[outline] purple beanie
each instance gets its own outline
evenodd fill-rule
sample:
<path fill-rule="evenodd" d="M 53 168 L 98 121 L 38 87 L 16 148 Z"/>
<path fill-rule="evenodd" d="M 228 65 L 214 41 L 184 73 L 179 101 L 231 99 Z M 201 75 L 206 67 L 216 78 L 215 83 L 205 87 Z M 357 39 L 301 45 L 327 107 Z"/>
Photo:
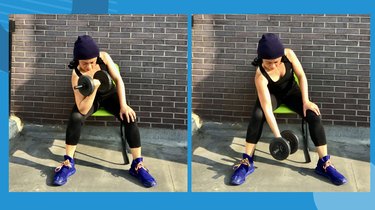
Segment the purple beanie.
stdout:
<path fill-rule="evenodd" d="M 78 37 L 74 45 L 74 47 L 73 56 L 75 60 L 85 60 L 94 58 L 99 56 L 99 48 L 94 40 L 88 35 L 81 35 L 83 36 L 78 36 Z"/>
<path fill-rule="evenodd" d="M 284 47 L 277 35 L 276 35 L 272 33 L 265 33 L 259 41 L 257 52 L 258 53 L 258 57 L 262 59 L 275 59 L 284 55 Z"/>

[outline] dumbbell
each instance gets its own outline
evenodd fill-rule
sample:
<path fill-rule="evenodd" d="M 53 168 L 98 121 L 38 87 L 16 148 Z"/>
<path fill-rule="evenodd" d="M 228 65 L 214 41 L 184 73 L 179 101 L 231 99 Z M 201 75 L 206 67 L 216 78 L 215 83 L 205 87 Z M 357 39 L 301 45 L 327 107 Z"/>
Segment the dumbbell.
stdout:
<path fill-rule="evenodd" d="M 74 89 L 78 89 L 82 95 L 87 96 L 91 95 L 93 92 L 95 88 L 94 81 L 94 79 L 98 79 L 101 83 L 98 89 L 98 92 L 102 94 L 106 93 L 110 90 L 111 90 L 113 83 L 109 73 L 103 70 L 100 70 L 95 73 L 93 79 L 89 76 L 83 75 L 80 76 L 78 81 L 78 85 L 74 87 Z"/>
<path fill-rule="evenodd" d="M 282 137 L 273 139 L 269 147 L 270 152 L 272 156 L 273 157 L 278 160 L 282 160 L 286 159 L 289 155 L 295 153 L 298 149 L 299 138 L 296 134 L 289 130 L 286 130 L 281 132 Z"/>

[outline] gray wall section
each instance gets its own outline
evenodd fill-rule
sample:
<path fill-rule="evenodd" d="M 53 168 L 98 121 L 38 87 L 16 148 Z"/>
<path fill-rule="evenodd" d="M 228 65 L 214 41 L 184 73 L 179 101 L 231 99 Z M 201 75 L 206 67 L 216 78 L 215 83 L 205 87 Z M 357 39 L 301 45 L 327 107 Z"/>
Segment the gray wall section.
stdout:
<path fill-rule="evenodd" d="M 257 43 L 263 33 L 270 32 L 278 34 L 281 38 L 285 46 L 293 49 L 301 61 L 308 79 L 310 99 L 320 107 L 324 123 L 332 125 L 361 126 L 369 127 L 370 83 L 370 17 L 366 15 L 193 15 L 193 53 L 192 57 L 193 77 L 192 107 L 194 112 L 204 119 L 219 121 L 247 122 L 250 117 L 252 108 L 257 96 L 254 84 L 255 67 L 250 64 L 256 55 Z M 296 115 L 277 115 L 278 122 L 301 123 Z"/>
<path fill-rule="evenodd" d="M 74 42 L 78 35 L 89 34 L 97 41 L 101 50 L 108 52 L 120 67 L 122 76 L 125 83 L 127 99 L 129 104 L 137 113 L 140 126 L 179 129 L 187 129 L 187 16 L 181 15 L 13 15 L 9 18 L 16 21 L 16 29 L 13 34 L 12 53 L 11 88 L 11 112 L 28 122 L 43 124 L 47 123 L 60 124 L 66 123 L 74 102 L 70 81 L 71 71 L 67 66 L 71 60 Z M 87 124 L 112 124 L 116 122 L 113 117 L 107 118 L 89 118 Z"/>

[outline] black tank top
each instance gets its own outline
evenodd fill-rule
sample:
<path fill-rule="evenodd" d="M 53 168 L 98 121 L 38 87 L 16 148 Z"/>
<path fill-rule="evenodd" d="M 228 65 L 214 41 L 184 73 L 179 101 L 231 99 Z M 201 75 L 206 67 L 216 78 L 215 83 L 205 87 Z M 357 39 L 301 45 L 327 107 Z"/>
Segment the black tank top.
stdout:
<path fill-rule="evenodd" d="M 111 90 L 104 94 L 102 94 L 98 92 L 95 98 L 95 100 L 101 100 L 112 94 L 116 92 L 116 89 L 114 85 L 113 85 L 111 89 Z M 109 73 L 107 65 L 106 65 L 102 59 L 98 56 L 97 58 L 97 62 L 95 63 L 99 64 L 101 70 L 106 72 Z M 77 65 L 74 69 L 75 72 L 79 77 L 82 76 L 82 73 L 78 70 L 78 66 Z"/>
<path fill-rule="evenodd" d="M 268 81 L 268 88 L 271 94 L 275 95 L 277 97 L 281 97 L 287 94 L 288 91 L 294 88 L 297 84 L 294 78 L 294 73 L 293 69 L 292 64 L 286 56 L 284 54 L 281 61 L 284 63 L 286 71 L 285 75 L 277 80 L 279 81 L 274 82 L 270 77 L 263 67 L 260 63 L 259 66 L 261 73 L 265 76 Z"/>

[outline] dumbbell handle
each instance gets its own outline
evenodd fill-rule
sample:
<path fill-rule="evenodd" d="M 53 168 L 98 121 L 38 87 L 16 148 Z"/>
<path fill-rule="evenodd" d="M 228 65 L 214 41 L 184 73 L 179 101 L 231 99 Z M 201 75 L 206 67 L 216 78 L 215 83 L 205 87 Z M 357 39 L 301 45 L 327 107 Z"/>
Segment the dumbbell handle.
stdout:
<path fill-rule="evenodd" d="M 73 88 L 75 89 L 80 89 L 85 87 L 85 85 L 78 85 Z M 95 80 L 95 79 L 94 78 L 94 80 Z"/>
<path fill-rule="evenodd" d="M 79 89 L 84 87 L 84 85 L 78 85 L 73 88 L 75 89 Z"/>
<path fill-rule="evenodd" d="M 79 89 L 80 93 L 85 96 L 91 95 L 97 88 L 98 92 L 102 94 L 108 92 L 112 87 L 112 80 L 109 74 L 103 70 L 99 70 L 94 74 L 94 78 L 89 77 L 91 76 L 81 75 L 79 78 L 77 86 L 74 86 L 74 89 Z M 98 84 L 98 86 L 96 85 L 94 84 Z"/>

